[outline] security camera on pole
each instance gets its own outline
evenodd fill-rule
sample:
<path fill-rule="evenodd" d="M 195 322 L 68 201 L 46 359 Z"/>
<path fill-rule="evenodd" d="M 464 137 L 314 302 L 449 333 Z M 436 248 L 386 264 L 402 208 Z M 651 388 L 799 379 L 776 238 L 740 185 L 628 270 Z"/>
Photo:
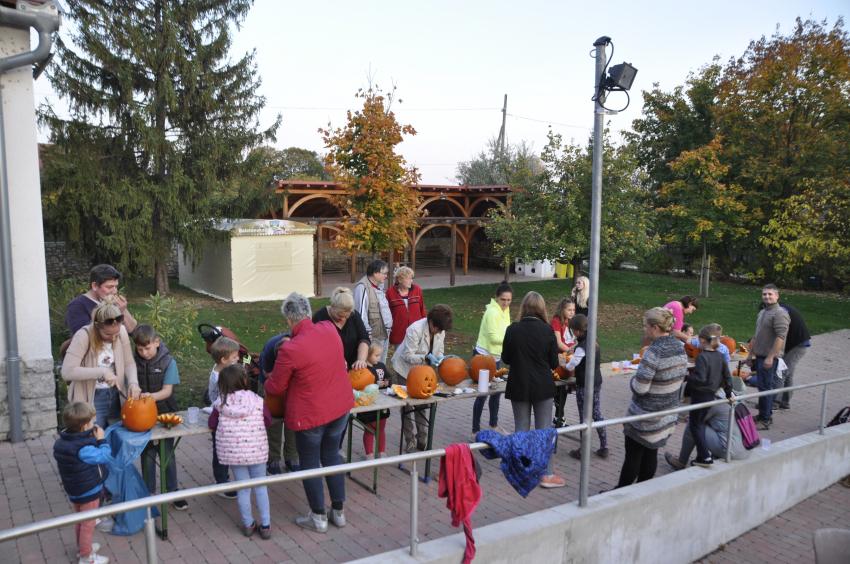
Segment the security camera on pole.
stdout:
<path fill-rule="evenodd" d="M 588 423 L 588 427 L 582 431 L 581 472 L 579 503 L 581 507 L 587 507 L 588 487 L 588 476 L 591 448 L 591 423 L 593 419 L 593 375 L 596 369 L 595 354 L 597 337 L 599 272 L 601 221 L 604 115 L 609 114 L 614 115 L 628 107 L 628 93 L 637 72 L 635 68 L 627 63 L 616 65 L 610 69 L 610 73 L 606 78 L 606 69 L 611 60 L 606 58 L 606 47 L 610 44 L 613 52 L 613 44 L 610 37 L 604 36 L 594 41 L 596 65 L 595 69 L 594 120 L 591 225 L 591 239 L 589 265 L 590 293 L 588 303 L 589 313 L 585 360 L 586 364 L 585 398 L 592 398 L 584 404 L 584 421 Z M 621 110 L 613 111 L 605 107 L 607 92 L 627 92 L 627 105 Z"/>

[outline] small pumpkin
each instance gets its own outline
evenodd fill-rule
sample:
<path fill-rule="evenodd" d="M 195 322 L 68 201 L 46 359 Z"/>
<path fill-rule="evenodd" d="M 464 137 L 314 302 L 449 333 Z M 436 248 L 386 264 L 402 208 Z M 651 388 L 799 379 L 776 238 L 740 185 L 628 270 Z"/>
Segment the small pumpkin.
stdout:
<path fill-rule="evenodd" d="M 264 402 L 270 413 L 274 417 L 285 417 L 285 405 L 286 391 L 282 394 L 272 394 L 266 393 Z"/>
<path fill-rule="evenodd" d="M 749 353 L 747 346 L 746 347 L 745 343 L 741 342 L 740 344 L 739 342 L 739 347 L 742 352 L 746 354 L 750 354 Z"/>
<path fill-rule="evenodd" d="M 169 429 L 176 425 L 182 423 L 183 419 L 176 414 L 170 413 L 172 414 L 162 414 L 158 416 L 158 420 L 161 424 L 165 425 L 167 429 Z"/>
<path fill-rule="evenodd" d="M 401 398 L 402 399 L 407 399 L 409 398 L 409 394 L 407 392 L 402 386 L 398 385 L 393 385 L 392 388 L 397 397 Z"/>
<path fill-rule="evenodd" d="M 570 378 L 574 376 L 574 370 L 568 370 L 560 365 L 555 369 L 553 371 L 553 375 L 555 380 L 566 379 Z M 566 362 L 569 363 L 573 356 L 572 353 L 566 357 Z"/>
<path fill-rule="evenodd" d="M 736 348 L 736 341 L 730 337 L 726 336 L 722 336 L 720 339 L 720 343 L 726 345 L 730 353 L 730 354 L 734 352 Z"/>
<path fill-rule="evenodd" d="M 694 359 L 702 352 L 702 348 L 685 343 L 685 350 L 688 357 Z"/>
<path fill-rule="evenodd" d="M 157 421 L 158 413 L 156 402 L 149 397 L 145 397 L 138 400 L 134 400 L 130 398 L 125 401 L 121 409 L 121 419 L 125 427 L 131 431 L 138 432 L 145 432 L 153 428 Z"/>
<path fill-rule="evenodd" d="M 437 383 L 437 377 L 435 371 L 430 366 L 424 365 L 416 365 L 409 372 L 407 378 L 407 391 L 410 397 L 418 399 L 427 399 L 436 391 Z"/>
<path fill-rule="evenodd" d="M 468 368 L 465 362 L 459 358 L 446 358 L 440 363 L 438 371 L 440 378 L 444 383 L 450 386 L 455 386 L 462 382 L 467 376 L 468 372 Z"/>
<path fill-rule="evenodd" d="M 366 367 L 359 369 L 353 369 L 349 371 L 350 382 L 354 390 L 363 391 L 367 385 L 375 384 L 375 377 Z"/>
<path fill-rule="evenodd" d="M 471 360 L 469 364 L 468 373 L 471 379 L 476 383 L 478 382 L 479 372 L 481 370 L 489 370 L 489 380 L 491 381 L 496 377 L 497 367 L 495 359 L 489 355 L 476 355 Z"/>
<path fill-rule="evenodd" d="M 501 377 L 506 375 L 510 372 L 508 368 L 502 368 L 498 370 L 497 370 L 495 374 L 495 377 Z"/>

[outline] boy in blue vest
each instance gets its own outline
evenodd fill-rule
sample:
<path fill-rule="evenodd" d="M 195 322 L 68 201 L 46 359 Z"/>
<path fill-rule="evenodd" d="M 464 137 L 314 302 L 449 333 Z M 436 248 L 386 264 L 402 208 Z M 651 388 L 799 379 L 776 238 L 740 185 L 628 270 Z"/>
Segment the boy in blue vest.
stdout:
<path fill-rule="evenodd" d="M 97 509 L 104 490 L 103 484 L 108 474 L 105 464 L 111 457 L 111 450 L 104 438 L 104 430 L 96 425 L 96 411 L 93 405 L 77 401 L 66 406 L 61 417 L 66 428 L 58 434 L 60 438 L 54 443 L 54 454 L 63 486 L 71 501 L 75 513 Z M 79 564 L 108 564 L 109 558 L 95 554 L 101 545 L 91 542 L 97 520 L 93 519 L 75 525 Z"/>
<path fill-rule="evenodd" d="M 157 338 L 155 329 L 149 323 L 136 326 L 132 336 L 135 346 L 135 360 L 139 385 L 142 391 L 141 398 L 150 397 L 156 401 L 158 414 L 175 413 L 178 409 L 173 387 L 180 383 L 178 368 L 175 361 L 164 344 Z M 170 493 L 178 490 L 177 469 L 174 447 L 174 439 L 165 439 L 165 455 L 168 460 L 165 471 L 166 479 L 166 491 Z M 156 458 L 161 449 L 149 444 L 143 455 L 143 462 L 146 466 L 146 484 L 150 494 L 155 496 L 156 482 Z M 188 504 L 184 499 L 172 502 L 174 508 L 180 510 L 188 510 Z"/>

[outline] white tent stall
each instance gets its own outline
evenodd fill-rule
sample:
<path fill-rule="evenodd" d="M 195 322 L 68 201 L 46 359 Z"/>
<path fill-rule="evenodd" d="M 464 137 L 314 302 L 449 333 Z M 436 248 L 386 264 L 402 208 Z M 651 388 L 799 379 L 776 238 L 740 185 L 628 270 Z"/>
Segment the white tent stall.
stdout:
<path fill-rule="evenodd" d="M 179 264 L 179 280 L 181 284 L 194 290 L 226 301 L 241 302 L 265 301 L 283 299 L 293 291 L 309 297 L 313 297 L 314 255 L 313 240 L 316 228 L 307 224 L 285 220 L 241 220 L 220 224 L 219 229 L 230 231 L 230 240 L 208 247 L 203 254 L 199 265 L 193 269 L 191 257 L 185 257 L 181 248 Z"/>

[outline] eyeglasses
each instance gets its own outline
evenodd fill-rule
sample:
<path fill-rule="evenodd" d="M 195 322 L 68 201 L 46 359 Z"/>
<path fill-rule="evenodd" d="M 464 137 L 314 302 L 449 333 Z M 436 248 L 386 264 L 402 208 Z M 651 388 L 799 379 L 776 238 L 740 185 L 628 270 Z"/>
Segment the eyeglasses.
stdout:
<path fill-rule="evenodd" d="M 123 314 L 113 318 L 105 319 L 99 322 L 100 323 L 105 326 L 111 326 L 117 324 L 121 324 L 125 318 Z"/>

